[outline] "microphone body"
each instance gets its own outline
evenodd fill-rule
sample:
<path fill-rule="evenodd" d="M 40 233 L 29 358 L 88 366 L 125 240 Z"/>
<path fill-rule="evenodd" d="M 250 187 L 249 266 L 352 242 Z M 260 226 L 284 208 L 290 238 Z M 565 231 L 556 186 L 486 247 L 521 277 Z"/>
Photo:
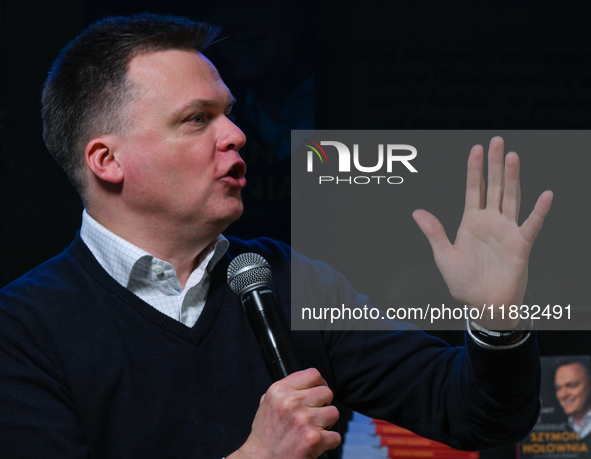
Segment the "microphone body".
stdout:
<path fill-rule="evenodd" d="M 282 379 L 292 373 L 301 369 L 297 360 L 282 312 L 277 306 L 271 289 L 265 285 L 245 292 L 241 296 L 241 302 L 247 314 L 248 319 L 257 339 L 270 376 L 274 382 Z"/>
<path fill-rule="evenodd" d="M 245 253 L 234 258 L 228 268 L 227 275 L 229 287 L 239 296 L 249 322 L 258 342 L 264 360 L 271 378 L 275 382 L 301 369 L 300 365 L 296 356 L 284 315 L 275 300 L 271 287 L 271 268 L 267 262 L 262 256 L 252 253 Z M 318 459 L 328 459 L 328 455 L 325 451 Z"/>
<path fill-rule="evenodd" d="M 270 267 L 264 258 L 256 254 L 243 254 L 236 257 L 231 263 L 228 269 L 228 282 L 233 291 L 238 294 L 252 329 L 256 337 L 264 360 L 271 378 L 275 382 L 301 369 L 290 336 L 282 311 L 276 302 L 270 285 L 271 277 L 271 271 Z"/>

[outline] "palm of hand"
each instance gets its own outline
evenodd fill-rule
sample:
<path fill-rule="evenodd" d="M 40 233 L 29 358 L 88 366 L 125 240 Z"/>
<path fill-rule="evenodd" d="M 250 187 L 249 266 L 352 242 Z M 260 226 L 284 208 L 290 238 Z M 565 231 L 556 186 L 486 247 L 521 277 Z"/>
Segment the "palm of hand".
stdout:
<path fill-rule="evenodd" d="M 528 219 L 520 227 L 517 222 L 520 204 L 519 159 L 515 153 L 509 153 L 503 162 L 503 140 L 498 136 L 491 140 L 488 158 L 488 186 L 485 205 L 485 187 L 483 173 L 484 155 L 483 148 L 478 145 L 472 149 L 468 163 L 466 200 L 464 214 L 454 244 L 450 242 L 439 220 L 431 214 L 423 210 L 414 211 L 413 216 L 432 246 L 436 263 L 453 297 L 462 304 L 479 308 L 493 306 L 521 304 L 527 284 L 529 255 L 534 241 L 550 208 L 553 195 L 549 190 L 541 195 Z"/>
<path fill-rule="evenodd" d="M 465 213 L 455 241 L 446 252 L 436 256 L 436 262 L 453 297 L 462 304 L 482 307 L 485 300 L 487 305 L 515 304 L 523 298 L 527 282 L 527 266 L 531 245 L 522 236 L 519 228 L 515 222 L 499 213 L 483 209 Z"/>

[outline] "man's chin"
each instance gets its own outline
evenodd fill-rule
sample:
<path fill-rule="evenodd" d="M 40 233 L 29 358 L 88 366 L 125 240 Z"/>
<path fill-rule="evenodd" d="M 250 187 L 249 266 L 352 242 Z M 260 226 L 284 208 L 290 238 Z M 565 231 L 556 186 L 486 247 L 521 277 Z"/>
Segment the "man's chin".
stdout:
<path fill-rule="evenodd" d="M 237 205 L 234 215 L 233 215 L 229 224 L 234 222 L 240 218 L 243 214 L 244 210 L 244 206 L 242 201 L 240 198 L 239 203 L 239 205 Z"/>
<path fill-rule="evenodd" d="M 228 216 L 224 221 L 223 224 L 223 229 L 219 232 L 222 232 L 226 230 L 228 226 L 229 226 L 236 221 L 242 216 L 244 209 L 244 208 L 241 201 L 240 202 L 240 206 L 237 206 L 236 210 L 230 214 Z"/>
<path fill-rule="evenodd" d="M 567 408 L 565 409 L 563 408 L 566 415 L 571 416 L 577 416 L 577 415 L 579 412 L 579 410 L 571 408 Z"/>

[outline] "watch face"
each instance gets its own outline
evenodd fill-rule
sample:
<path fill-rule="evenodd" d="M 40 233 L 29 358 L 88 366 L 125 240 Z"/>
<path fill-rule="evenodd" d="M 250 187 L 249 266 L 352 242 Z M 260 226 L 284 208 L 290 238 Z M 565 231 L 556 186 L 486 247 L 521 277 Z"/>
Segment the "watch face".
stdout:
<path fill-rule="evenodd" d="M 530 321 L 522 321 L 518 329 L 507 331 L 495 331 L 487 329 L 473 321 L 471 321 L 468 326 L 468 332 L 478 345 L 483 345 L 486 347 L 513 347 L 520 344 L 522 342 L 530 335 L 531 325 Z"/>

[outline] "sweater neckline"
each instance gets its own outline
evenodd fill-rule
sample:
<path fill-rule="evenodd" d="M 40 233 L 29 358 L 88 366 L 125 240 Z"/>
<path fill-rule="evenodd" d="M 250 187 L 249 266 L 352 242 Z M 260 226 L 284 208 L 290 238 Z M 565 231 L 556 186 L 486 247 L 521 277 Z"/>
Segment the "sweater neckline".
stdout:
<path fill-rule="evenodd" d="M 115 295 L 127 305 L 153 324 L 196 346 L 200 345 L 211 329 L 221 310 L 227 286 L 225 281 L 226 271 L 229 264 L 229 257 L 227 253 L 219 261 L 211 272 L 211 281 L 206 303 L 200 316 L 193 327 L 189 327 L 159 311 L 122 286 L 106 272 L 83 241 L 78 233 L 70 248 L 74 257 L 92 277 L 96 279 L 101 285 Z"/>

